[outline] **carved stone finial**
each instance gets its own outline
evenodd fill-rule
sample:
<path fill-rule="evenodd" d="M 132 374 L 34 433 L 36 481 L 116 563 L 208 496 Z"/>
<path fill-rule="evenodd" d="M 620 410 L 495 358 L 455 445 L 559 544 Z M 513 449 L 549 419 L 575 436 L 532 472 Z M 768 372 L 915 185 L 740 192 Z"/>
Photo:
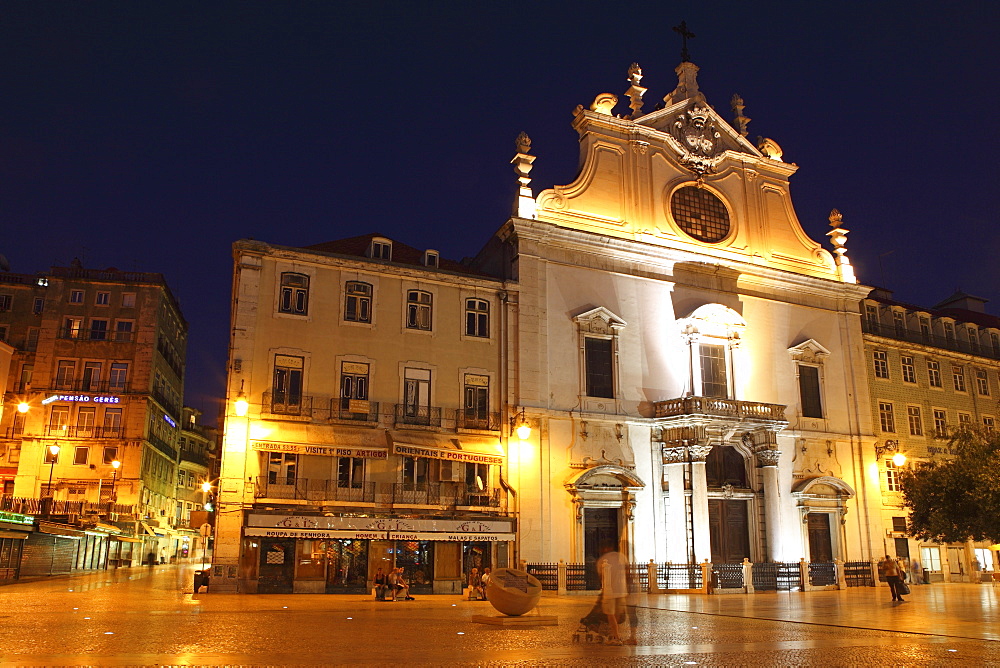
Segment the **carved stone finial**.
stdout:
<path fill-rule="evenodd" d="M 635 119 L 641 116 L 641 111 L 643 104 L 642 97 L 647 90 L 647 88 L 641 86 L 642 70 L 638 63 L 632 63 L 628 71 L 628 79 L 630 86 L 626 93 L 630 100 L 630 107 L 633 111 L 629 118 Z"/>
<path fill-rule="evenodd" d="M 833 229 L 827 234 L 833 247 L 833 251 L 835 254 L 838 274 L 843 282 L 852 283 L 857 283 L 853 268 L 847 256 L 846 242 L 849 231 L 842 226 L 843 216 L 837 209 L 833 209 L 829 216 L 830 225 Z"/>
<path fill-rule="evenodd" d="M 517 153 L 511 162 L 514 166 L 514 170 L 519 182 L 518 194 L 513 207 L 513 214 L 519 217 L 531 219 L 535 217 L 535 202 L 530 185 L 531 179 L 529 175 L 536 156 L 528 155 L 532 145 L 530 138 L 523 130 L 516 139 L 515 144 Z"/>
<path fill-rule="evenodd" d="M 612 115 L 612 111 L 618 100 L 617 96 L 609 93 L 601 93 L 595 97 L 594 101 L 590 107 L 591 110 L 604 115 Z"/>
<path fill-rule="evenodd" d="M 743 111 L 745 107 L 744 101 L 738 93 L 731 98 L 731 107 L 735 114 L 734 123 L 741 135 L 745 137 L 748 133 L 747 126 L 751 119 L 743 114 Z"/>
<path fill-rule="evenodd" d="M 757 148 L 764 154 L 764 156 L 774 160 L 782 160 L 783 152 L 780 146 L 772 139 L 758 136 Z"/>

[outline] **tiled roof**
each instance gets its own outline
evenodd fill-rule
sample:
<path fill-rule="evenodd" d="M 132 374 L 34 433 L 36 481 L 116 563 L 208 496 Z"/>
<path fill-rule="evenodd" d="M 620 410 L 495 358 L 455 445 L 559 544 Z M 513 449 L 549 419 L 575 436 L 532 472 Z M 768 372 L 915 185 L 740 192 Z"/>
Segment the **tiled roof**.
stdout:
<path fill-rule="evenodd" d="M 325 253 L 363 258 L 373 262 L 385 262 L 391 264 L 397 264 L 418 266 L 432 271 L 436 268 L 424 266 L 424 257 L 425 251 L 400 242 L 378 233 L 371 233 L 364 235 L 306 246 L 302 249 L 317 251 Z M 368 252 L 372 239 L 377 237 L 392 240 L 392 261 L 387 261 L 369 258 Z M 475 270 L 464 264 L 439 256 L 438 268 L 445 271 L 489 278 L 489 274 Z"/>

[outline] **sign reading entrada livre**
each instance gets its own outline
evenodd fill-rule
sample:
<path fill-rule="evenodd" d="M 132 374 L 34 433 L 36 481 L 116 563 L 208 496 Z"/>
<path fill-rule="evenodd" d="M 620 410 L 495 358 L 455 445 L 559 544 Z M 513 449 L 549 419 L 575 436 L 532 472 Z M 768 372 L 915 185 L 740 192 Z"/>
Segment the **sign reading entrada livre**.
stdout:
<path fill-rule="evenodd" d="M 295 443 L 258 441 L 251 441 L 252 449 L 259 451 L 280 452 L 307 455 L 315 455 L 337 457 L 352 457 L 376 459 L 387 459 L 388 450 L 384 448 L 364 448 L 327 445 L 318 445 Z"/>

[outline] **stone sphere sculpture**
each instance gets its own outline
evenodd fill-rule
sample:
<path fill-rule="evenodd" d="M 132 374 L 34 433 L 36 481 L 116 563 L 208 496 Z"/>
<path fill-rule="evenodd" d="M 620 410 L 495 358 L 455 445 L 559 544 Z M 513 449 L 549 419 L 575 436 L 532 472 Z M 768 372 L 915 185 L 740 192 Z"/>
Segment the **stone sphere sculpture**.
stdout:
<path fill-rule="evenodd" d="M 542 591 L 541 583 L 533 576 L 523 571 L 507 568 L 497 568 L 492 571 L 486 590 L 487 596 L 489 601 L 497 611 L 509 616 L 520 616 L 535 608 L 540 599 Z"/>

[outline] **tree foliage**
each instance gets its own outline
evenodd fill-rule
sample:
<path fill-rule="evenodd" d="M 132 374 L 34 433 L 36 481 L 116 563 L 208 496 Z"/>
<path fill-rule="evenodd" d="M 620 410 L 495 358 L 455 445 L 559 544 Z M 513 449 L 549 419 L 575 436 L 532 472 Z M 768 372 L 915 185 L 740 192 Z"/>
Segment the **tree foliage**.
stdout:
<path fill-rule="evenodd" d="M 901 472 L 900 481 L 905 506 L 910 510 L 908 529 L 909 535 L 922 540 L 938 542 L 963 542 L 969 539 L 1000 543 L 1000 434 L 987 434 L 966 430 L 951 438 L 949 452 L 954 456 L 949 459 L 929 462 Z"/>

